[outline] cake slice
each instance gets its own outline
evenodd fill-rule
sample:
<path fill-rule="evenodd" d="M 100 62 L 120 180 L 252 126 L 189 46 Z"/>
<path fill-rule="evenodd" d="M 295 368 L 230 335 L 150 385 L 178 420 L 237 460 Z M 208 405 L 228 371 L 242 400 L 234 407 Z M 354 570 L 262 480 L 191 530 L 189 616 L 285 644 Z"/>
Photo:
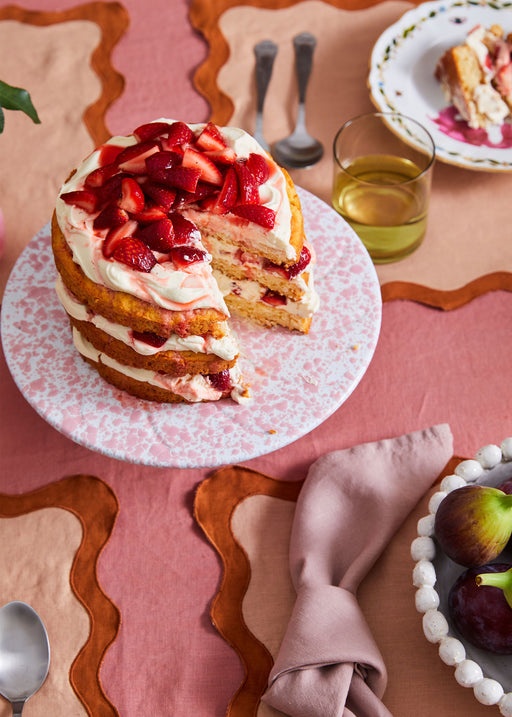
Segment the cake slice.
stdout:
<path fill-rule="evenodd" d="M 59 193 L 52 222 L 52 248 L 59 275 L 56 291 L 69 317 L 76 348 L 106 380 L 139 397 L 159 401 L 208 401 L 230 396 L 239 403 L 248 400 L 250 394 L 238 367 L 239 347 L 229 328 L 230 309 L 265 326 L 281 326 L 307 333 L 319 301 L 313 286 L 314 253 L 305 240 L 300 203 L 292 181 L 245 131 L 233 128 L 219 128 L 211 123 L 192 125 L 166 118 L 140 126 L 128 137 L 114 137 L 90 155 L 72 174 Z"/>
<path fill-rule="evenodd" d="M 511 53 L 512 47 L 508 38 L 504 40 L 502 27 L 494 25 L 488 30 L 481 25 L 478 25 L 468 33 L 464 43 L 448 49 L 438 61 L 435 72 L 436 79 L 440 82 L 446 101 L 452 103 L 471 128 L 486 128 L 492 125 L 500 125 L 509 117 L 512 106 L 512 72 Z"/>

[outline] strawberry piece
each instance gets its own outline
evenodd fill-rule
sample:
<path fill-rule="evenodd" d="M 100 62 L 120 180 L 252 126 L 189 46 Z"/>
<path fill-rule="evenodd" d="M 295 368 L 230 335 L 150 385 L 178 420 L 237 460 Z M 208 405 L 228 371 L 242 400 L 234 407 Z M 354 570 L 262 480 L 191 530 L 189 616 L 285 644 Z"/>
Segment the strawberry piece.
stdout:
<path fill-rule="evenodd" d="M 270 305 L 275 306 L 281 306 L 286 304 L 286 297 L 276 292 L 267 289 L 266 294 L 260 299 L 264 302 Z"/>
<path fill-rule="evenodd" d="M 165 344 L 167 340 L 167 338 L 159 336 L 157 334 L 148 331 L 144 332 L 138 332 L 132 329 L 132 335 L 134 339 L 141 341 L 156 348 L 159 348 Z"/>
<path fill-rule="evenodd" d="M 102 210 L 94 220 L 93 227 L 96 230 L 108 229 L 119 226 L 125 223 L 129 220 L 129 215 L 125 210 L 116 205 L 109 204 Z"/>
<path fill-rule="evenodd" d="M 127 237 L 131 237 L 136 231 L 138 226 L 136 222 L 131 219 L 123 224 L 111 229 L 104 240 L 102 248 L 103 255 L 107 258 L 111 258 L 115 250 L 123 239 Z"/>
<path fill-rule="evenodd" d="M 218 196 L 218 205 L 227 211 L 236 203 L 238 195 L 238 183 L 236 171 L 231 166 L 227 171 L 224 180 L 223 185 Z"/>
<path fill-rule="evenodd" d="M 149 176 L 153 175 L 164 170 L 172 168 L 180 165 L 182 160 L 182 155 L 173 151 L 162 151 L 149 156 L 146 160 L 146 166 Z"/>
<path fill-rule="evenodd" d="M 201 204 L 204 199 L 212 197 L 218 193 L 218 188 L 213 185 L 202 182 L 198 182 L 196 189 L 193 193 L 180 191 L 177 193 L 177 197 L 175 203 L 175 208 L 181 208 L 188 205 L 196 203 Z"/>
<path fill-rule="evenodd" d="M 236 159 L 236 154 L 233 148 L 229 146 L 223 137 L 218 127 L 209 121 L 203 129 L 196 141 L 196 146 L 203 150 L 206 155 L 215 163 L 228 164 L 232 164 Z"/>
<path fill-rule="evenodd" d="M 97 211 L 99 204 L 99 199 L 97 194 L 90 190 L 74 190 L 60 195 L 61 199 L 67 204 L 79 207 L 90 213 Z"/>
<path fill-rule="evenodd" d="M 196 247 L 187 245 L 173 247 L 170 251 L 170 257 L 176 267 L 182 268 L 191 264 L 204 261 L 207 255 L 205 251 Z"/>
<path fill-rule="evenodd" d="M 115 162 L 118 156 L 124 147 L 112 144 L 107 143 L 99 147 L 99 153 L 98 162 L 100 166 L 103 166 Z"/>
<path fill-rule="evenodd" d="M 154 200 L 158 206 L 162 207 L 166 212 L 169 211 L 176 197 L 176 191 L 150 180 L 144 184 L 144 194 Z"/>
<path fill-rule="evenodd" d="M 117 164 L 120 170 L 136 174 L 142 174 L 146 172 L 146 159 L 153 154 L 160 151 L 159 145 L 153 141 L 148 141 L 126 147 L 117 157 Z"/>
<path fill-rule="evenodd" d="M 231 212 L 244 219 L 257 224 L 267 229 L 272 229 L 275 224 L 275 212 L 273 209 L 263 206 L 251 204 L 242 204 L 232 207 Z"/>
<path fill-rule="evenodd" d="M 162 253 L 166 253 L 175 244 L 174 239 L 174 230 L 172 220 L 165 218 L 149 224 L 145 227 L 137 232 L 136 236 L 148 246 L 149 248 Z"/>
<path fill-rule="evenodd" d="M 133 135 L 137 138 L 139 142 L 143 142 L 155 139 L 161 135 L 169 131 L 171 124 L 167 122 L 161 122 L 157 121 L 144 124 L 138 127 L 134 130 Z"/>
<path fill-rule="evenodd" d="M 182 166 L 186 168 L 195 168 L 200 170 L 200 179 L 205 182 L 218 186 L 221 186 L 223 182 L 223 178 L 220 171 L 208 157 L 192 148 L 187 148 L 184 153 L 182 162 Z"/>
<path fill-rule="evenodd" d="M 229 165 L 233 164 L 236 160 L 236 153 L 231 147 L 227 147 L 221 150 L 209 151 L 205 150 L 203 153 L 213 162 L 217 165 Z"/>
<path fill-rule="evenodd" d="M 180 189 L 191 193 L 195 192 L 200 175 L 200 170 L 196 168 L 182 167 L 175 167 L 156 173 L 153 177 L 155 180 L 173 188 Z"/>
<path fill-rule="evenodd" d="M 142 211 L 144 207 L 145 201 L 144 193 L 136 180 L 130 177 L 122 178 L 121 187 L 121 196 L 118 203 L 120 208 L 130 213 L 136 214 Z"/>
<path fill-rule="evenodd" d="M 253 176 L 257 184 L 260 185 L 266 182 L 270 175 L 270 169 L 266 160 L 262 155 L 255 153 L 250 153 L 250 154 L 247 160 L 247 167 Z"/>
<path fill-rule="evenodd" d="M 123 172 L 119 172 L 104 182 L 104 184 L 96 189 L 100 204 L 104 206 L 109 203 L 118 203 L 122 196 L 122 180 L 131 176 L 131 175 Z"/>
<path fill-rule="evenodd" d="M 170 213 L 169 216 L 173 224 L 176 245 L 189 244 L 196 242 L 200 242 L 201 238 L 200 232 L 193 222 L 176 213 Z"/>
<path fill-rule="evenodd" d="M 136 222 L 144 224 L 148 224 L 166 218 L 167 214 L 163 207 L 150 203 L 146 202 L 144 209 L 140 213 L 132 215 L 132 217 Z"/>
<path fill-rule="evenodd" d="M 193 131 L 184 122 L 178 121 L 171 124 L 169 129 L 167 138 L 162 140 L 162 147 L 165 149 L 170 149 L 180 145 L 190 143 L 194 137 Z"/>
<path fill-rule="evenodd" d="M 231 389 L 231 382 L 230 371 L 226 369 L 218 373 L 212 374 L 206 374 L 213 388 L 224 393 Z"/>
<path fill-rule="evenodd" d="M 245 161 L 237 161 L 234 166 L 237 174 L 239 190 L 240 204 L 259 204 L 260 200 L 258 186 L 254 177 L 249 170 Z"/>
<path fill-rule="evenodd" d="M 496 80 L 497 86 L 501 94 L 509 98 L 512 94 L 512 64 L 508 64 L 500 69 L 497 75 Z"/>
<path fill-rule="evenodd" d="M 111 162 L 113 163 L 106 164 L 97 168 L 88 174 L 84 182 L 85 186 L 91 188 L 96 188 L 101 187 L 119 171 L 116 162 Z"/>
<path fill-rule="evenodd" d="M 151 250 L 139 239 L 133 236 L 128 236 L 121 239 L 121 240 L 114 250 L 113 254 L 113 258 L 136 270 L 149 273 L 157 262 Z"/>
<path fill-rule="evenodd" d="M 288 267 L 285 271 L 288 279 L 292 279 L 303 271 L 307 267 L 311 260 L 311 255 L 310 251 L 306 245 L 303 245 L 301 253 L 298 261 L 294 264 Z"/>

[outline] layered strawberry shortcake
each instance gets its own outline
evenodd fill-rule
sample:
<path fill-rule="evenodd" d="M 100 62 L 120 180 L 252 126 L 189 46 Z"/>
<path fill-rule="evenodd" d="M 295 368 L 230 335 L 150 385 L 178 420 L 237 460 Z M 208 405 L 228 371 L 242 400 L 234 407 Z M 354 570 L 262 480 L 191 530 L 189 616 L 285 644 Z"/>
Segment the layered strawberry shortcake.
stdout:
<path fill-rule="evenodd" d="M 493 125 L 500 125 L 510 117 L 512 109 L 512 44 L 510 36 L 505 37 L 502 27 L 496 24 L 487 29 L 479 24 L 468 33 L 463 43 L 446 50 L 437 63 L 435 75 L 441 84 L 446 101 L 451 102 L 471 128 L 486 128 Z"/>
<path fill-rule="evenodd" d="M 141 398 L 166 402 L 192 402 L 216 400 L 228 396 L 241 403 L 250 399 L 238 363 L 239 347 L 229 328 L 230 309 L 265 326 L 280 326 L 306 333 L 319 302 L 313 286 L 314 253 L 305 240 L 299 200 L 292 181 L 248 133 L 236 128 L 219 128 L 211 123 L 195 125 L 163 119 L 140 126 L 128 137 L 114 137 L 90 155 L 62 186 L 52 221 L 52 246 L 58 273 L 57 294 L 71 321 L 74 343 L 79 352 L 107 381 Z"/>

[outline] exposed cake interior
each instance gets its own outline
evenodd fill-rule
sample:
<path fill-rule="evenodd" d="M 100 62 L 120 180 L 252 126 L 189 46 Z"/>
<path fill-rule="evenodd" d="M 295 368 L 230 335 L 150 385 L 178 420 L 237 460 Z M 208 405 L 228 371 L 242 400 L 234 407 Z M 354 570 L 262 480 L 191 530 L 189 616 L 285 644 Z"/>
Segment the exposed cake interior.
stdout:
<path fill-rule="evenodd" d="M 250 396 L 237 363 L 239 348 L 229 328 L 230 309 L 265 326 L 280 326 L 306 333 L 319 301 L 313 285 L 314 252 L 305 240 L 300 203 L 292 181 L 245 131 L 234 128 L 219 128 L 212 124 L 189 125 L 178 121 L 162 119 L 138 127 L 130 137 L 115 137 L 91 154 L 73 173 L 60 191 L 52 224 L 52 245 L 59 278 L 56 291 L 71 321 L 76 349 L 109 381 L 135 395 L 157 401 L 207 401 L 229 396 L 242 403 Z"/>

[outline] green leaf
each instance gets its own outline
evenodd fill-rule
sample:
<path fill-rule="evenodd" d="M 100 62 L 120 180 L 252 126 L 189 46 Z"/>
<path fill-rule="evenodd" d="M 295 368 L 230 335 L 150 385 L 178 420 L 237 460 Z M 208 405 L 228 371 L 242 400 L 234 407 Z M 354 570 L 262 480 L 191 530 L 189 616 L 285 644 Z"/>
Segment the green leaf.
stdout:
<path fill-rule="evenodd" d="M 2 133 L 4 128 L 5 122 L 5 116 L 3 111 L 1 107 L 0 108 L 0 134 Z"/>
<path fill-rule="evenodd" d="M 34 123 L 38 124 L 41 122 L 39 118 L 36 110 L 32 103 L 29 93 L 25 89 L 14 87 L 0 80 L 0 107 L 9 110 L 19 110 L 25 113 Z M 0 134 L 3 130 L 3 126 L 4 122 L 2 118 L 0 125 Z"/>

